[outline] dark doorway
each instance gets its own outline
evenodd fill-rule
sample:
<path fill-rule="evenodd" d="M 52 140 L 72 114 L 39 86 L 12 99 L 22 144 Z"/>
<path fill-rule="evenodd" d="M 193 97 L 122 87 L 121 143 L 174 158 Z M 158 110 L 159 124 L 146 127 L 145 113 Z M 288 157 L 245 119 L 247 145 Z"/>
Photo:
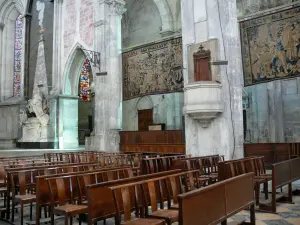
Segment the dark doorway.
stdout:
<path fill-rule="evenodd" d="M 247 130 L 247 119 L 246 110 L 243 110 L 243 120 L 244 134 L 244 140 L 246 140 Z"/>
<path fill-rule="evenodd" d="M 148 109 L 144 110 L 138 110 L 138 130 L 141 131 L 146 131 L 148 130 L 148 126 L 152 124 L 153 124 L 153 109 Z"/>

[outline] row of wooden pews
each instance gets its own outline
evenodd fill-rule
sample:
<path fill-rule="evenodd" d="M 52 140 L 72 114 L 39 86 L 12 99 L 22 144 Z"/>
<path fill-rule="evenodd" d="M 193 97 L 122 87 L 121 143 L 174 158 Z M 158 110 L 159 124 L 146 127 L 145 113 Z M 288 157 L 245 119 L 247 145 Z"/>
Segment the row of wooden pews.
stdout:
<path fill-rule="evenodd" d="M 259 188 L 261 184 L 267 185 L 274 175 L 266 174 L 263 157 L 251 157 L 238 160 L 225 161 L 223 156 L 215 155 L 196 157 L 185 155 L 176 155 L 162 156 L 155 154 L 110 154 L 90 151 L 85 154 L 79 152 L 51 154 L 44 156 L 44 162 L 53 162 L 53 165 L 33 166 L 27 165 L 22 167 L 16 166 L 12 168 L 8 165 L 4 168 L 6 197 L 4 215 L 6 219 L 14 222 L 15 209 L 20 207 L 20 212 L 22 219 L 24 215 L 24 206 L 36 207 L 35 220 L 29 223 L 39 225 L 47 222 L 55 225 L 55 220 L 63 216 L 66 224 L 72 224 L 74 217 L 79 218 L 80 223 L 84 221 L 91 225 L 110 218 L 115 218 L 116 224 L 171 224 L 176 221 L 181 225 L 198 225 L 217 224 L 221 222 L 225 225 L 228 218 L 245 209 L 250 209 L 250 224 L 255 224 L 255 202 L 262 206 L 253 193 L 259 193 Z M 280 174 L 281 169 L 289 167 L 289 182 L 296 180 L 296 161 L 285 165 L 275 166 L 275 174 Z M 274 185 L 287 184 L 283 178 L 278 178 Z M 31 209 L 29 218 L 33 220 L 34 216 Z"/>
<path fill-rule="evenodd" d="M 112 179 L 120 179 L 129 176 L 139 174 L 139 168 L 133 165 L 139 165 L 139 158 L 137 155 L 123 154 L 114 154 L 114 160 L 106 157 L 105 153 L 101 153 L 101 156 L 96 161 L 92 161 L 77 163 L 69 163 L 65 161 L 55 161 L 49 162 L 44 159 L 44 156 L 32 158 L 41 162 L 38 166 L 24 162 L 24 157 L 3 160 L 0 169 L 0 174 L 3 179 L 1 186 L 0 193 L 4 195 L 4 205 L 1 211 L 1 218 L 14 222 L 15 207 L 20 208 L 21 220 L 21 224 L 23 224 L 24 205 L 30 205 L 30 219 L 32 219 L 32 208 L 35 203 L 36 205 L 36 215 L 40 221 L 41 215 L 41 208 L 44 208 L 44 215 L 49 216 L 48 208 L 51 204 L 49 194 L 51 190 L 48 186 L 46 179 L 58 176 L 68 176 L 72 177 L 72 185 L 76 184 L 76 179 L 80 179 L 84 174 L 88 174 L 95 177 L 91 180 L 94 182 L 101 182 Z M 16 162 L 12 165 L 7 162 Z M 107 154 L 107 156 L 111 156 L 113 154 Z M 95 152 L 94 156 L 99 154 Z M 78 154 L 83 155 L 79 151 Z M 74 175 L 78 173 L 78 177 Z M 84 181 L 88 181 L 85 177 Z M 82 183 L 82 180 L 77 181 Z M 80 192 L 83 192 L 82 187 Z"/>
<path fill-rule="evenodd" d="M 219 163 L 219 180 L 225 180 L 229 178 L 248 173 L 253 172 L 255 176 L 254 177 L 254 188 L 256 199 L 256 205 L 258 205 L 260 211 L 264 211 L 269 212 L 276 213 L 276 202 L 293 203 L 293 196 L 292 183 L 300 179 L 300 158 L 296 158 L 287 160 L 277 163 L 272 164 L 270 173 L 267 173 L 265 168 L 264 161 L 263 157 L 259 156 L 256 157 L 247 157 L 242 159 L 226 161 Z M 260 192 L 260 186 L 262 183 L 264 186 L 265 201 L 261 203 L 259 198 Z M 272 185 L 271 192 L 271 199 L 269 199 L 268 190 L 268 184 L 271 180 Z M 282 188 L 287 187 L 287 192 Z M 280 190 L 280 194 L 278 194 L 277 190 Z"/>

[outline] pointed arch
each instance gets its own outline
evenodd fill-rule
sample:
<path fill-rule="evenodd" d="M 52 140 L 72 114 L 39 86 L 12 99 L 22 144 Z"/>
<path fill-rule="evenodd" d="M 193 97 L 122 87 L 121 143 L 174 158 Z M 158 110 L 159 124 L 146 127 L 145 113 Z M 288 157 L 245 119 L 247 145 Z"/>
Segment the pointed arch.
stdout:
<path fill-rule="evenodd" d="M 18 88 L 17 96 L 14 92 L 15 82 L 15 46 L 16 19 L 21 15 L 23 16 L 25 11 L 24 5 L 22 0 L 13 0 L 9 1 L 5 0 L 0 0 L 0 50 L 0 57 L 1 61 L 0 66 L 0 101 L 4 101 L 9 98 L 22 96 L 23 92 L 24 66 L 23 67 L 24 59 L 23 57 L 24 53 L 23 47 L 19 49 L 18 52 L 19 57 L 21 57 L 18 66 L 18 74 L 17 79 L 19 83 L 20 89 Z M 23 33 L 21 37 L 23 40 Z"/>
<path fill-rule="evenodd" d="M 65 69 L 63 75 L 63 79 L 62 94 L 69 95 L 78 95 L 78 92 L 79 78 L 82 65 L 86 57 L 84 53 L 82 45 L 80 43 L 76 43 L 72 50 L 71 51 L 67 60 Z"/>

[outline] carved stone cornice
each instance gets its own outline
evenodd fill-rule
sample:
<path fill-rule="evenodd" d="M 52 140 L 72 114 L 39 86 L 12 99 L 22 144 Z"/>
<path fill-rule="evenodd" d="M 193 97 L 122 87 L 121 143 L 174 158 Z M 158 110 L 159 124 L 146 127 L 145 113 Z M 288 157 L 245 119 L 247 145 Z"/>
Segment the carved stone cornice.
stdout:
<path fill-rule="evenodd" d="M 107 20 L 100 20 L 94 23 L 94 27 L 100 27 L 105 25 L 109 23 L 108 22 Z"/>
<path fill-rule="evenodd" d="M 119 15 L 119 16 L 123 14 L 126 10 L 124 7 L 126 3 L 124 0 L 99 0 L 99 3 L 102 4 L 107 4 L 109 8 L 109 14 L 112 15 Z"/>

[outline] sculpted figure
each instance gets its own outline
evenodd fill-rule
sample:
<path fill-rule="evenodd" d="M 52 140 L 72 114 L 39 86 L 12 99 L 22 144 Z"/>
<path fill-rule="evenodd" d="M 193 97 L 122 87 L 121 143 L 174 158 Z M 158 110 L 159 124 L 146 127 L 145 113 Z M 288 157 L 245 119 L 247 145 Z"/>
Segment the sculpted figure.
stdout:
<path fill-rule="evenodd" d="M 40 89 L 41 88 L 35 88 L 33 92 L 33 97 L 32 99 L 28 101 L 28 105 L 27 106 L 29 113 L 35 113 L 37 119 L 38 119 L 42 126 L 47 125 L 49 121 L 48 109 L 48 105 L 46 99 Z"/>

